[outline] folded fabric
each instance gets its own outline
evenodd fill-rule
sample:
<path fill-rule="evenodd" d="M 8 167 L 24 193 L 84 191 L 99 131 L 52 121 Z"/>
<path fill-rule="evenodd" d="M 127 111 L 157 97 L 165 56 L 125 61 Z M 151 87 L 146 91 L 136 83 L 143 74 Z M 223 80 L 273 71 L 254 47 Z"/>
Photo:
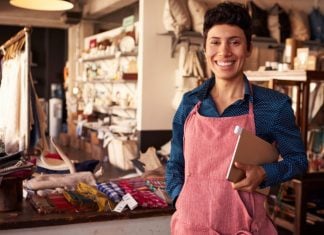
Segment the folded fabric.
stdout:
<path fill-rule="evenodd" d="M 98 209 L 98 207 L 96 203 L 92 200 L 86 197 L 75 191 L 65 191 L 64 190 L 63 195 L 67 201 L 77 208 L 78 211 L 80 212 L 93 211 L 97 211 Z"/>
<path fill-rule="evenodd" d="M 94 186 L 86 184 L 87 183 L 79 182 L 76 187 L 76 191 L 82 195 L 96 202 L 98 206 L 98 212 L 101 212 L 111 210 L 115 207 L 115 204 L 110 200 L 101 192 L 97 190 Z"/>
<path fill-rule="evenodd" d="M 90 172 L 75 172 L 77 173 L 67 174 L 46 174 L 38 175 L 31 179 L 23 181 L 23 186 L 28 189 L 35 190 L 42 189 L 61 188 L 74 189 L 79 182 L 83 182 L 90 185 L 94 186 L 96 185 L 96 181 L 93 174 Z"/>
<path fill-rule="evenodd" d="M 115 203 L 117 204 L 118 203 L 122 200 L 122 196 L 119 195 L 115 190 L 113 187 L 106 183 L 98 183 L 97 186 L 98 190 L 102 192 L 103 193 Z"/>
<path fill-rule="evenodd" d="M 145 181 L 143 179 L 141 180 L 129 181 L 125 180 L 118 182 L 119 186 L 127 193 L 131 194 L 131 195 L 138 203 L 141 207 L 146 208 L 164 208 L 168 207 L 168 204 L 154 193 L 150 191 L 150 189 L 145 185 Z M 134 182 L 136 186 L 137 185 L 135 189 L 134 184 Z M 141 183 L 141 187 L 137 187 L 140 185 Z"/>
<path fill-rule="evenodd" d="M 29 198 L 29 202 L 38 213 L 42 214 L 46 214 L 53 213 L 55 211 L 55 207 L 51 206 L 45 197 L 37 196 L 39 195 L 34 194 Z"/>
<path fill-rule="evenodd" d="M 111 182 L 108 183 L 110 187 L 111 187 L 113 188 L 115 192 L 117 192 L 120 197 L 122 197 L 126 194 L 125 193 L 122 189 L 122 188 L 119 187 L 117 183 L 111 181 Z"/>
<path fill-rule="evenodd" d="M 152 188 L 153 190 L 151 191 L 153 191 L 158 188 L 163 189 L 165 189 L 166 188 L 165 179 L 166 178 L 162 177 L 160 178 L 150 178 L 145 180 L 146 185 L 151 189 Z"/>
<path fill-rule="evenodd" d="M 47 199 L 51 205 L 55 208 L 55 212 L 58 213 L 70 213 L 77 212 L 77 208 L 72 205 L 72 204 L 67 201 L 63 195 L 64 194 L 49 194 L 48 196 L 47 194 Z"/>

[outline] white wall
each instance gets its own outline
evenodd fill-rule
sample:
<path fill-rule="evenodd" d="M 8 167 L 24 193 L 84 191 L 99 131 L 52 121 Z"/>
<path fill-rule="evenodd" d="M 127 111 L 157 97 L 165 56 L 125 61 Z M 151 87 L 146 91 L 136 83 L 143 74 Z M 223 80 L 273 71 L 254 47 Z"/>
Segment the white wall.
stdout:
<path fill-rule="evenodd" d="M 171 58 L 171 37 L 158 35 L 165 32 L 162 21 L 162 17 L 165 0 L 140 0 L 140 8 L 139 19 L 140 23 L 139 42 L 139 57 L 138 61 L 139 71 L 139 78 L 140 76 L 138 87 L 139 100 L 138 115 L 138 130 L 170 130 L 174 113 L 174 111 L 171 106 L 172 100 L 174 93 L 174 75 L 177 64 L 177 58 Z"/>

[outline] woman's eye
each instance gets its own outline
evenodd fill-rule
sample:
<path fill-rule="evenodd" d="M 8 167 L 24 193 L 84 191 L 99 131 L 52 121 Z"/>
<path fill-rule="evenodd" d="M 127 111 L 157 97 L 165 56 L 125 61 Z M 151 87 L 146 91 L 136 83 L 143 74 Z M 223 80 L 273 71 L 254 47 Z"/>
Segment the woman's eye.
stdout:
<path fill-rule="evenodd" d="M 213 40 L 209 42 L 213 45 L 219 45 L 220 43 L 221 42 L 217 40 Z"/>
<path fill-rule="evenodd" d="M 240 45 L 240 41 L 238 40 L 232 40 L 229 42 L 233 45 Z"/>

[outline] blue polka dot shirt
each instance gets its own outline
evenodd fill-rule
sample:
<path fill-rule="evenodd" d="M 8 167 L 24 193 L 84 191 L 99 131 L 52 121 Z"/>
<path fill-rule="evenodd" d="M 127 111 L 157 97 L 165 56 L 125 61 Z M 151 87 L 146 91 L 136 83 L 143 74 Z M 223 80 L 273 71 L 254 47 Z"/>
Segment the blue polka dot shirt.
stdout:
<path fill-rule="evenodd" d="M 186 93 L 183 97 L 174 117 L 173 122 L 170 159 L 167 163 L 166 170 L 166 181 L 168 194 L 174 199 L 178 196 L 182 188 L 184 181 L 184 165 L 183 146 L 184 124 L 187 117 L 198 101 L 202 102 L 198 113 L 208 117 L 228 117 L 242 115 L 248 113 L 250 100 L 253 104 L 256 131 L 256 135 L 269 142 L 269 143 L 276 142 L 278 150 L 283 160 L 275 163 L 267 164 L 262 165 L 266 173 L 266 178 L 260 186 L 263 187 L 272 186 L 288 180 L 297 175 L 303 174 L 308 169 L 308 164 L 304 146 L 299 128 L 296 124 L 293 110 L 291 106 L 291 99 L 286 95 L 268 88 L 261 87 L 253 84 L 251 92 L 248 80 L 245 76 L 245 89 L 244 98 L 235 102 L 225 109 L 221 116 L 218 112 L 211 96 L 210 91 L 217 81 L 214 76 L 193 90 Z"/>

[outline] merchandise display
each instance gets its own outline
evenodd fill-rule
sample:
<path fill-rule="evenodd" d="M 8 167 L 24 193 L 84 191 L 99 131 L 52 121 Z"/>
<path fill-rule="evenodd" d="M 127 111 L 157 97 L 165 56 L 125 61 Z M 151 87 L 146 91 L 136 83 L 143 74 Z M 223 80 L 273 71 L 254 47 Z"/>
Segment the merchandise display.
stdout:
<path fill-rule="evenodd" d="M 129 205 L 129 198 L 141 208 L 167 208 L 170 201 L 166 195 L 165 190 L 165 179 L 162 177 L 145 177 L 147 178 L 136 177 L 136 178 L 113 180 L 106 182 L 96 183 L 96 185 L 92 185 L 82 182 L 74 183 L 72 188 L 63 190 L 60 192 L 55 191 L 41 196 L 37 191 L 29 191 L 29 196 L 26 198 L 36 211 L 41 214 L 64 213 L 72 213 L 93 212 L 97 211 L 100 212 L 115 211 L 119 207 L 121 202 L 125 202 L 125 207 L 120 212 L 124 212 L 127 208 L 134 210 L 136 206 Z"/>
<path fill-rule="evenodd" d="M 68 104 L 68 110 L 73 114 L 68 123 L 69 133 L 73 144 L 78 148 L 82 148 L 83 144 L 78 144 L 83 138 L 87 147 L 86 151 L 99 155 L 94 157 L 101 160 L 108 154 L 110 162 L 114 165 L 124 170 L 133 169 L 130 160 L 137 158 L 137 138 L 135 134 L 137 122 L 136 123 L 137 100 L 137 58 L 138 36 L 138 23 L 136 22 L 124 28 L 120 27 L 84 38 L 84 43 L 85 47 L 81 56 L 79 65 L 82 69 L 82 73 L 75 84 L 77 93 L 73 94 L 74 105 Z M 131 151 L 127 150 L 128 143 L 134 143 Z M 88 134 L 93 137 L 90 140 Z M 76 105 L 77 110 L 73 109 Z"/>

